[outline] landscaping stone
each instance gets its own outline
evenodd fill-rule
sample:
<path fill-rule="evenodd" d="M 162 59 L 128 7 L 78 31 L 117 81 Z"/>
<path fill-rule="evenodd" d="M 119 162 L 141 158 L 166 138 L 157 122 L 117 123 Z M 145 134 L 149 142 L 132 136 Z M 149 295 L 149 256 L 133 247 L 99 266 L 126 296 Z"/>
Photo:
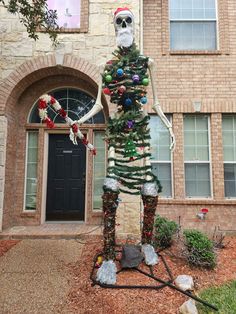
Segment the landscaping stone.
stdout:
<path fill-rule="evenodd" d="M 195 304 L 195 301 L 191 299 L 189 299 L 189 300 L 183 303 L 179 309 L 179 313 L 182 314 L 198 314 L 198 311 Z"/>
<path fill-rule="evenodd" d="M 194 285 L 193 278 L 191 276 L 187 275 L 181 275 L 177 276 L 177 277 L 174 282 L 177 287 L 185 291 L 188 290 L 194 290 Z"/>

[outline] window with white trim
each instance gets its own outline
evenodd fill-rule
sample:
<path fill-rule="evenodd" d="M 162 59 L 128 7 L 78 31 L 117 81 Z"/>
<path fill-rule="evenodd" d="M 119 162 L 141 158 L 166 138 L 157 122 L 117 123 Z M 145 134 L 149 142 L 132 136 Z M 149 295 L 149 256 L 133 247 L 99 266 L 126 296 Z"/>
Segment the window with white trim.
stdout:
<path fill-rule="evenodd" d="M 170 35 L 170 50 L 217 50 L 217 5 L 216 0 L 170 0 L 169 3 Z"/>
<path fill-rule="evenodd" d="M 209 128 L 209 116 L 205 115 L 184 115 L 184 153 L 185 175 L 185 191 L 186 197 L 202 197 L 204 198 L 211 197 L 211 180 L 210 161 Z"/>
<path fill-rule="evenodd" d="M 224 161 L 224 181 L 225 193 L 225 197 L 232 198 L 236 198 L 236 115 L 223 115 L 222 118 L 223 147 Z"/>
<path fill-rule="evenodd" d="M 26 168 L 26 172 L 25 193 L 25 204 L 24 209 L 27 210 L 36 210 L 36 204 L 37 182 L 37 176 L 38 154 L 38 132 L 37 130 L 27 131 L 27 149 Z"/>
<path fill-rule="evenodd" d="M 162 186 L 162 192 L 159 194 L 163 197 L 168 198 L 172 197 L 172 165 L 170 147 L 170 140 L 169 131 L 158 116 L 152 115 L 150 117 L 150 129 L 151 137 L 150 144 L 152 156 L 151 160 L 153 172 L 159 179 Z"/>
<path fill-rule="evenodd" d="M 79 0 L 47 0 L 48 8 L 52 10 L 56 10 L 57 12 L 57 22 L 58 26 L 63 28 L 64 29 L 75 29 L 80 28 L 80 19 L 81 1 Z"/>
<path fill-rule="evenodd" d="M 103 188 L 102 190 L 104 180 L 106 175 L 106 161 L 105 146 L 105 142 L 104 140 L 105 132 L 103 131 L 94 130 L 94 145 L 96 148 L 97 154 L 95 158 L 94 159 L 94 170 L 93 191 L 93 209 L 96 210 L 101 210 L 102 208 L 102 199 L 101 197 L 103 193 Z"/>

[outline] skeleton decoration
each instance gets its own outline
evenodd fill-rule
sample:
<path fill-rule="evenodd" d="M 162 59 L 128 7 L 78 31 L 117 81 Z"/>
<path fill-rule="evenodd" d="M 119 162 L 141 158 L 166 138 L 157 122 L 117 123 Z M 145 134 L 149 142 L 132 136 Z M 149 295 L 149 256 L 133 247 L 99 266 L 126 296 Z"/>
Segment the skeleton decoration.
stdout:
<path fill-rule="evenodd" d="M 152 171 L 150 159 L 150 137 L 148 125 L 149 116 L 143 113 L 143 105 L 147 104 L 146 87 L 151 83 L 153 94 L 153 108 L 169 131 L 171 140 L 171 151 L 175 146 L 175 140 L 171 124 L 162 111 L 157 98 L 153 75 L 153 61 L 147 57 L 140 54 L 134 42 L 134 16 L 128 8 L 118 8 L 114 15 L 114 23 L 118 48 L 113 52 L 114 58 L 106 63 L 105 67 L 101 68 L 101 79 L 95 104 L 91 110 L 78 121 L 71 121 L 70 125 L 76 125 L 77 127 L 101 111 L 103 107 L 101 101 L 102 92 L 110 96 L 111 103 L 117 104 L 117 110 L 113 117 L 109 118 L 106 134 L 106 140 L 109 148 L 107 176 L 104 182 L 103 206 L 104 222 L 104 247 L 103 252 L 104 260 L 97 273 L 97 280 L 106 284 L 114 284 L 116 280 L 115 249 L 115 236 L 116 212 L 119 202 L 118 196 L 120 192 L 142 195 L 144 214 L 142 236 L 142 249 L 147 265 L 155 265 L 158 260 L 156 253 L 151 245 L 153 226 L 158 197 L 158 193 L 161 189 L 160 183 Z"/>

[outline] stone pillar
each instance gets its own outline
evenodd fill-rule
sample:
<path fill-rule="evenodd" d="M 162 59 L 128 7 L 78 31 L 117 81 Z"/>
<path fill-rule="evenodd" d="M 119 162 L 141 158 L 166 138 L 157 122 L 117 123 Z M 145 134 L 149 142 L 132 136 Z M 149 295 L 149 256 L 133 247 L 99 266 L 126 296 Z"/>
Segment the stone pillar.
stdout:
<path fill-rule="evenodd" d="M 3 116 L 0 116 L 0 231 L 2 231 L 3 210 L 4 191 L 5 179 L 5 173 L 6 155 L 6 150 L 7 130 L 7 118 Z"/>

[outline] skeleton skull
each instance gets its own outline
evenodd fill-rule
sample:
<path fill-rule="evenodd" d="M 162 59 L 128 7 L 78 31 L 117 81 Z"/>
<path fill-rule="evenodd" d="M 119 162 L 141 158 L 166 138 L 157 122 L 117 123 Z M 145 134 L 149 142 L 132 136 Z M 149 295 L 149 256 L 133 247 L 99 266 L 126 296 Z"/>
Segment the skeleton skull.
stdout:
<path fill-rule="evenodd" d="M 129 47 L 133 44 L 134 38 L 134 17 L 131 11 L 127 8 L 119 8 L 115 11 L 114 16 L 114 24 L 116 35 L 117 46 L 122 47 Z"/>

